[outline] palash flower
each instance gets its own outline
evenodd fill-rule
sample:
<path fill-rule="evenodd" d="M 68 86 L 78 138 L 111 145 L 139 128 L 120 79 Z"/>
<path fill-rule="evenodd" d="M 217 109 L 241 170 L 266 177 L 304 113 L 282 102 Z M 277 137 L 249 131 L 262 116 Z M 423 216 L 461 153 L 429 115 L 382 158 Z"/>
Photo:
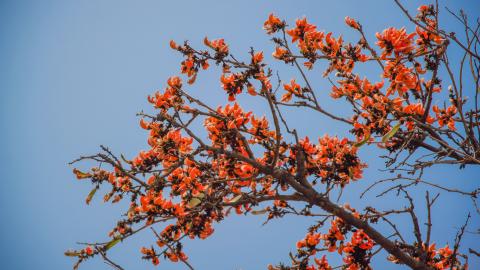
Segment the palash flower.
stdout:
<path fill-rule="evenodd" d="M 377 43 L 378 46 L 383 49 L 381 56 L 382 59 L 384 59 L 392 54 L 392 51 L 395 55 L 395 57 L 402 55 L 406 55 L 410 53 L 414 50 L 413 39 L 416 33 L 407 34 L 405 28 L 397 29 L 393 27 L 386 29 L 381 33 L 375 33 L 378 40 Z"/>
<path fill-rule="evenodd" d="M 281 20 L 272 13 L 268 16 L 268 18 L 264 23 L 264 27 L 262 27 L 266 30 L 267 34 L 272 34 L 283 28 L 286 25 Z"/>

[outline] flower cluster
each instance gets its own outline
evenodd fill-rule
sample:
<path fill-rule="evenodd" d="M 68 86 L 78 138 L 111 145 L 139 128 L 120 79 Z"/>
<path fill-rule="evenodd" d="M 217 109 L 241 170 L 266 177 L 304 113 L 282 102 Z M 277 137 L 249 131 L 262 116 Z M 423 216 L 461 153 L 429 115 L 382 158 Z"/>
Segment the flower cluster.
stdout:
<path fill-rule="evenodd" d="M 229 47 L 228 47 L 223 38 L 210 41 L 208 38 L 205 38 L 204 40 L 204 44 L 214 50 L 216 53 L 217 54 L 215 58 L 222 58 L 228 55 L 229 51 Z"/>
<path fill-rule="evenodd" d="M 305 238 L 297 242 L 297 258 L 302 259 L 303 264 L 308 265 L 309 258 L 316 255 L 318 251 L 322 250 L 319 246 L 322 242 L 329 252 L 336 252 L 343 256 L 344 268 L 350 270 L 356 270 L 363 269 L 368 270 L 372 269 L 370 265 L 370 260 L 372 256 L 371 251 L 375 244 L 369 236 L 362 229 L 356 229 L 351 226 L 346 224 L 341 218 L 334 218 L 331 222 L 331 226 L 326 234 L 322 234 L 317 232 L 323 224 L 321 223 L 310 228 Z M 324 255 L 321 259 L 314 258 L 317 267 L 311 265 L 309 269 L 331 269 Z M 363 217 L 354 209 L 347 205 L 344 207 L 353 214 L 357 218 L 362 219 Z M 350 241 L 346 241 L 347 235 L 351 233 Z"/>
<path fill-rule="evenodd" d="M 285 22 L 282 21 L 272 13 L 271 13 L 268 18 L 264 23 L 264 29 L 266 30 L 267 34 L 272 34 L 276 32 L 285 27 Z"/>
<path fill-rule="evenodd" d="M 152 248 L 148 248 L 142 247 L 141 252 L 144 256 L 142 258 L 144 259 L 151 260 L 151 261 L 153 265 L 157 265 L 159 264 L 159 260 L 153 247 Z"/>
<path fill-rule="evenodd" d="M 352 235 L 350 242 L 346 243 L 341 250 L 341 251 L 345 256 L 343 260 L 345 264 L 345 270 L 356 270 L 363 269 L 368 270 L 372 269 L 370 266 L 371 250 L 374 246 L 374 242 L 370 238 L 370 237 L 361 230 L 355 230 Z"/>
<path fill-rule="evenodd" d="M 435 105 L 432 108 L 436 116 L 439 126 L 442 127 L 446 125 L 451 130 L 455 130 L 455 121 L 453 117 L 457 112 L 457 110 L 456 106 L 452 105 L 445 109 L 442 109 Z"/>
<path fill-rule="evenodd" d="M 245 125 L 249 123 L 252 112 L 244 112 L 242 108 L 236 103 L 232 106 L 227 104 L 224 108 L 218 107 L 216 111 L 220 117 L 213 116 L 205 119 L 204 125 L 209 133 L 209 137 L 212 142 L 214 146 L 221 146 L 225 147 L 230 145 L 234 150 L 243 149 L 241 144 L 243 143 L 238 138 L 236 130 L 240 128 L 245 128 Z M 225 135 L 229 134 L 229 136 Z"/>
<path fill-rule="evenodd" d="M 305 158 L 305 168 L 307 175 L 313 175 L 319 178 L 322 183 L 329 183 L 343 187 L 351 181 L 356 181 L 362 177 L 362 171 L 365 166 L 359 159 L 357 155 L 357 151 L 356 147 L 351 145 L 346 138 L 340 140 L 336 137 L 330 137 L 327 135 L 319 139 L 317 145 L 311 143 L 308 137 L 299 142 Z M 290 155 L 286 160 L 286 164 L 295 164 L 295 160 L 299 157 L 296 148 L 290 148 Z M 292 173 L 296 171 L 296 166 L 291 166 Z M 312 182 L 316 183 L 316 179 Z"/>
<path fill-rule="evenodd" d="M 380 57 L 383 59 L 385 59 L 393 53 L 395 57 L 405 56 L 411 53 L 414 49 L 414 38 L 416 34 L 414 33 L 407 34 L 406 30 L 405 28 L 397 29 L 392 27 L 387 29 L 386 29 L 381 33 L 375 33 L 378 40 L 377 45 L 384 50 L 383 51 Z"/>
<path fill-rule="evenodd" d="M 418 13 L 416 17 L 421 21 L 425 23 L 425 27 L 416 26 L 416 31 L 418 38 L 416 39 L 416 43 L 418 46 L 417 51 L 425 54 L 429 50 L 441 44 L 445 41 L 440 35 L 436 34 L 437 22 L 435 16 L 435 11 L 433 5 L 423 5 L 418 8 Z"/>
<path fill-rule="evenodd" d="M 290 80 L 290 84 L 284 84 L 284 89 L 288 92 L 284 94 L 281 99 L 282 102 L 288 102 L 291 100 L 292 96 L 292 95 L 298 97 L 303 97 L 303 91 L 300 85 L 296 83 L 295 79 Z"/>
<path fill-rule="evenodd" d="M 182 46 L 177 45 L 173 40 L 169 42 L 171 48 L 178 51 L 182 53 L 186 58 L 185 60 L 181 62 L 181 66 L 180 70 L 182 74 L 186 74 L 189 78 L 188 83 L 192 85 L 195 81 L 200 68 L 204 70 L 208 69 L 209 65 L 208 61 L 208 57 L 202 56 L 197 55 L 193 49 L 186 43 Z M 222 54 L 218 57 L 224 57 Z"/>
<path fill-rule="evenodd" d="M 153 104 L 155 108 L 160 109 L 164 112 L 168 110 L 169 108 L 174 107 L 180 107 L 183 103 L 183 99 L 180 97 L 179 92 L 182 87 L 182 81 L 178 76 L 174 76 L 169 78 L 167 82 L 168 86 L 164 92 L 157 91 L 154 96 L 148 96 L 148 101 Z M 142 127 L 146 127 L 144 122 Z"/>
<path fill-rule="evenodd" d="M 407 252 L 412 254 L 412 256 L 419 260 L 421 255 L 426 261 L 426 264 L 433 269 L 438 270 L 445 270 L 449 269 L 458 270 L 468 270 L 468 264 L 462 264 L 457 257 L 451 249 L 448 245 L 447 245 L 442 248 L 437 248 L 435 244 L 425 245 L 427 244 L 423 243 L 417 247 L 422 251 L 418 252 L 413 251 L 410 249 L 403 249 Z M 388 258 L 391 262 L 396 263 L 400 263 L 398 259 L 391 255 Z"/>
<path fill-rule="evenodd" d="M 111 242 L 90 246 L 69 254 L 82 260 L 96 255 L 140 230 L 161 222 L 168 222 L 156 236 L 158 247 L 141 248 L 142 257 L 157 265 L 161 256 L 173 262 L 186 261 L 187 257 L 182 248 L 182 238 L 205 239 L 214 233 L 214 224 L 229 216 L 232 210 L 239 214 L 266 214 L 268 220 L 290 214 L 310 216 L 310 207 L 317 206 L 329 213 L 326 219 L 309 229 L 305 237 L 297 242 L 297 256 L 292 258 L 297 269 L 318 270 L 333 270 L 325 256 L 316 258 L 319 251 L 336 252 L 342 256 L 345 270 L 371 270 L 372 249 L 376 244 L 366 232 L 373 236 L 366 227 L 352 225 L 347 218 L 324 206 L 329 204 L 316 199 L 328 200 L 330 189 L 340 190 L 352 182 L 361 179 L 365 165 L 358 157 L 358 148 L 366 143 L 374 143 L 392 152 L 403 149 L 414 151 L 418 144 L 427 142 L 428 132 L 454 133 L 459 111 L 462 101 L 450 91 L 451 106 L 440 108 L 432 96 L 442 91 L 442 82 L 437 76 L 439 60 L 448 44 L 437 30 L 436 12 L 433 6 L 421 6 L 416 18 L 421 24 L 414 33 L 408 33 L 405 28 L 389 28 L 376 35 L 379 54 L 368 44 L 360 23 L 347 16 L 344 22 L 363 36 L 357 43 L 349 43 L 330 32 L 321 32 L 305 18 L 297 20 L 294 27 L 287 29 L 286 23 L 271 13 L 263 25 L 268 35 L 276 35 L 272 39 L 275 44 L 274 58 L 298 67 L 305 80 L 304 88 L 294 78 L 282 86 L 284 91 L 279 99 L 270 82 L 273 71 L 267 67 L 263 52 L 251 49 L 247 61 L 238 61 L 230 52 L 228 44 L 222 39 L 204 39 L 206 50 L 195 50 L 186 41 L 182 46 L 171 40 L 170 47 L 184 55 L 180 65 L 180 73 L 188 84 L 194 84 L 200 70 L 209 68 L 211 63 L 221 68 L 220 83 L 228 98 L 226 104 L 216 109 L 187 93 L 181 77 L 173 76 L 168 79 L 166 88 L 147 98 L 155 110 L 155 115 L 141 113 L 140 127 L 148 133 L 147 148 L 129 159 L 122 155 L 117 157 L 105 147 L 100 154 L 79 159 L 89 159 L 101 164 L 88 171 L 72 170 L 78 179 L 89 179 L 95 187 L 86 198 L 87 205 L 103 183 L 111 186 L 111 191 L 104 196 L 104 201 L 118 202 L 129 195 L 128 210 L 110 232 Z M 313 143 L 308 137 L 299 139 L 295 130 L 289 128 L 279 106 L 308 107 L 350 125 L 354 140 L 325 135 Z M 343 118 L 326 112 L 321 106 L 297 59 L 304 59 L 304 66 L 310 70 L 318 59 L 326 59 L 328 66 L 323 75 L 335 74 L 336 80 L 330 94 L 333 99 L 343 98 L 353 106 L 352 118 Z M 410 257 L 424 261 L 435 269 L 465 269 L 449 246 L 437 250 L 435 245 L 396 243 Z M 274 126 L 272 128 L 267 116 L 260 117 L 242 109 L 235 99 L 245 91 L 249 94 L 268 103 Z M 370 60 L 381 67 L 381 81 L 375 82 L 354 73 L 354 66 Z M 346 204 L 345 209 L 355 220 L 376 223 L 381 216 L 362 215 Z M 205 133 L 196 133 L 193 128 L 202 120 Z M 298 212 L 292 201 L 305 203 L 306 207 Z M 330 227 L 324 233 L 318 230 L 329 220 Z M 289 42 L 295 44 L 301 54 L 295 53 Z M 326 193 L 317 192 L 318 187 L 325 187 Z M 261 210 L 257 210 L 261 203 L 268 204 Z M 393 257 L 389 257 L 393 262 L 404 263 Z M 112 169 L 101 169 L 105 164 Z"/>

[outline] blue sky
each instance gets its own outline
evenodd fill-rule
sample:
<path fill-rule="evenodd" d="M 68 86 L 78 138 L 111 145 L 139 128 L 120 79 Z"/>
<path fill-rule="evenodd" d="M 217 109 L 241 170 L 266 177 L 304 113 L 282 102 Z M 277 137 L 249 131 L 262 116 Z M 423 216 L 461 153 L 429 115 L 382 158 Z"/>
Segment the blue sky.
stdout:
<path fill-rule="evenodd" d="M 122 205 L 103 204 L 98 196 L 89 207 L 83 202 L 92 186 L 75 180 L 67 163 L 80 155 L 95 153 L 101 143 L 107 145 L 116 152 L 131 157 L 146 146 L 146 135 L 138 126 L 137 112 L 150 109 L 145 97 L 163 87 L 167 78 L 179 73 L 180 56 L 167 47 L 170 38 L 180 42 L 186 39 L 199 46 L 205 36 L 212 38 L 224 37 L 237 57 L 245 57 L 251 45 L 269 55 L 273 47 L 262 29 L 263 22 L 271 11 L 293 24 L 295 18 L 306 16 L 321 29 L 343 34 L 347 40 L 357 41 L 357 36 L 342 22 L 345 16 L 352 16 L 362 23 L 369 36 L 389 26 L 401 27 L 407 23 L 392 1 L 310 1 L 59 1 L 1 1 L 0 5 L 0 113 L 1 135 L 0 168 L 2 172 L 0 206 L 0 260 L 2 269 L 70 269 L 74 261 L 62 255 L 67 248 L 79 248 L 74 242 L 103 240 L 123 210 Z M 286 218 L 261 227 L 262 217 L 233 217 L 215 227 L 216 232 L 209 240 L 188 242 L 187 252 L 195 269 L 264 269 L 267 263 L 288 262 L 288 252 L 294 250 L 295 242 L 303 236 L 311 220 Z M 469 201 L 455 196 L 442 195 L 440 202 L 447 206 L 437 210 L 434 220 L 441 225 L 433 231 L 440 244 L 451 242 L 466 213 L 473 210 Z M 288 117 L 303 134 L 315 138 L 325 134 L 345 134 L 345 127 L 315 114 L 290 111 Z M 127 269 L 153 269 L 150 263 L 140 260 L 139 248 L 154 242 L 151 233 L 145 233 L 113 249 L 110 257 Z M 190 92 L 215 106 L 227 102 L 218 82 L 218 73 L 208 71 L 201 76 Z M 445 184 L 455 180 L 455 185 L 468 190 L 478 186 L 473 180 L 478 178 L 479 169 L 436 168 L 428 176 Z M 320 77 L 323 69 L 318 68 L 309 73 L 325 107 L 346 113 L 347 107 L 328 98 L 329 83 Z M 365 175 L 366 182 L 383 176 L 376 170 L 383 165 L 377 157 L 380 151 L 362 149 L 362 158 L 371 164 Z M 480 10 L 480 1 L 441 1 L 455 11 L 462 7 L 473 16 Z M 361 183 L 346 190 L 345 200 L 366 204 L 379 201 L 358 202 L 358 190 L 365 185 Z M 240 98 L 243 106 L 260 114 L 267 113 L 257 101 Z M 80 269 L 110 269 L 100 260 L 90 260 Z M 293 69 L 282 67 L 278 69 L 284 80 L 299 76 Z M 443 12 L 448 29 L 458 30 L 458 25 Z M 162 262 L 160 269 L 184 269 L 184 266 Z M 468 235 L 470 246 L 479 249 L 478 236 Z M 378 80 L 378 71 L 367 67 L 364 72 Z M 399 204 L 398 198 L 383 203 L 386 208 Z M 473 228 L 479 228 L 478 215 L 472 219 Z M 480 268 L 480 262 L 473 260 L 470 269 Z M 413 8 L 424 1 L 408 6 Z M 397 269 L 389 264 L 388 269 Z M 423 190 L 417 192 L 420 197 Z"/>

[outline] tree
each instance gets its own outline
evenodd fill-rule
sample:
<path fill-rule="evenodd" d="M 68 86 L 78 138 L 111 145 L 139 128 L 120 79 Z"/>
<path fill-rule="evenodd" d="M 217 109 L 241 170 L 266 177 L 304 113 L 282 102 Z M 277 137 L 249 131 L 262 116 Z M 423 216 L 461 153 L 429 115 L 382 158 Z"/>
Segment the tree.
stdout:
<path fill-rule="evenodd" d="M 187 42 L 180 45 L 171 40 L 170 47 L 182 54 L 181 71 L 187 78 L 186 83 L 178 76 L 169 77 L 165 90 L 148 97 L 155 110 L 155 114 L 139 113 L 141 127 L 147 131 L 150 148 L 131 159 L 116 155 L 105 146 L 99 154 L 81 157 L 71 163 L 89 161 L 96 164 L 90 171 L 73 170 L 78 179 L 89 179 L 94 186 L 86 200 L 87 205 L 101 185 L 111 186 L 111 191 L 104 196 L 105 201 L 117 202 L 129 198 L 130 204 L 125 216 L 109 234 L 110 241 L 99 243 L 86 243 L 83 249 L 64 253 L 78 259 L 75 268 L 86 259 L 99 255 L 114 268 L 123 269 L 106 256 L 109 249 L 140 231 L 151 228 L 157 245 L 142 248 L 143 258 L 157 265 L 161 259 L 184 263 L 188 268 L 193 269 L 182 249 L 182 240 L 187 237 L 205 239 L 214 232 L 213 226 L 234 213 L 265 215 L 267 222 L 288 215 L 310 216 L 317 220 L 306 231 L 306 236 L 298 242 L 290 265 L 269 265 L 268 269 L 333 269 L 326 256 L 342 256 L 344 270 L 372 269 L 371 263 L 375 258 L 386 255 L 389 261 L 416 269 L 468 269 L 468 255 L 462 243 L 471 215 L 461 222 L 453 246 L 443 245 L 432 239 L 432 210 L 441 192 L 447 192 L 471 198 L 479 214 L 476 200 L 480 190 L 464 191 L 460 187 L 450 188 L 422 178 L 426 170 L 443 165 L 480 166 L 479 80 L 480 70 L 479 40 L 480 23 L 478 19 L 472 26 L 463 10 L 458 14 L 446 10 L 464 26 L 465 38 L 440 28 L 438 22 L 439 4 L 420 6 L 415 17 L 396 0 L 403 13 L 415 27 L 414 32 L 391 27 L 375 35 L 375 46 L 368 40 L 361 24 L 348 16 L 344 22 L 361 36 L 357 43 L 345 42 L 342 37 L 320 31 L 305 18 L 298 19 L 292 27 L 271 13 L 263 26 L 275 45 L 273 58 L 299 71 L 299 78 L 284 83 L 265 62 L 263 52 L 250 49 L 249 61 L 241 61 L 230 53 L 228 44 L 222 39 L 204 39 L 205 49 L 196 49 Z M 290 126 L 283 112 L 286 107 L 317 113 L 349 127 L 350 133 L 342 137 L 326 135 L 312 141 Z M 355 181 L 369 181 L 370 185 L 361 196 L 377 185 L 385 188 L 379 195 L 395 194 L 406 204 L 396 209 L 381 209 L 383 205 L 371 205 L 362 210 L 348 203 L 338 204 L 343 189 Z M 200 72 L 209 68 L 211 64 L 221 68 L 220 82 L 228 98 L 228 103 L 215 109 L 187 91 L 186 84 L 193 85 Z M 312 70 L 320 61 L 329 65 L 322 75 L 332 82 L 331 98 L 345 103 L 351 108 L 351 116 L 344 117 L 323 108 L 309 79 L 307 70 Z M 386 174 L 394 176 L 378 180 L 361 178 L 366 165 L 359 157 L 358 149 L 362 147 L 379 147 L 388 154 L 384 157 Z M 248 95 L 267 103 L 269 116 L 260 117 L 244 110 L 235 100 L 240 95 Z M 363 77 L 355 67 L 373 62 L 383 79 L 376 81 Z M 413 241 L 408 241 L 404 229 L 394 222 L 396 216 L 408 219 L 412 227 Z M 461 50 L 463 55 L 457 60 L 459 68 L 454 68 L 449 54 L 451 45 Z M 422 198 L 411 194 L 420 184 L 431 188 Z M 417 210 L 424 207 L 428 218 L 420 221 Z M 389 233 L 377 229 L 379 223 L 390 227 Z M 479 252 L 470 247 L 470 256 L 479 256 Z M 203 123 L 204 131 L 195 127 L 197 123 Z M 172 224 L 160 226 L 164 221 Z"/>

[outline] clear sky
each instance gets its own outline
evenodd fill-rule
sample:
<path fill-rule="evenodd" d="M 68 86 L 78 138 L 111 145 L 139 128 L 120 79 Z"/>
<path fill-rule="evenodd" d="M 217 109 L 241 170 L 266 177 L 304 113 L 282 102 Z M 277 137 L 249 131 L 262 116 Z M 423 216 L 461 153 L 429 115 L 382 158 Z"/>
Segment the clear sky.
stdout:
<path fill-rule="evenodd" d="M 224 37 L 237 56 L 245 57 L 251 45 L 270 54 L 273 48 L 261 26 L 269 13 L 274 12 L 293 25 L 295 19 L 305 15 L 321 29 L 344 35 L 347 40 L 356 41 L 358 37 L 344 23 L 344 16 L 352 16 L 363 24 L 369 36 L 390 26 L 399 27 L 407 23 L 392 1 L 129 1 L 113 0 L 91 1 L 49 0 L 35 1 L 17 0 L 11 1 L 1 0 L 0 5 L 0 113 L 1 135 L 0 167 L 2 174 L 0 184 L 0 269 L 70 269 L 75 261 L 62 255 L 67 248 L 79 248 L 74 242 L 104 240 L 123 210 L 122 205 L 103 204 L 99 195 L 89 207 L 83 203 L 91 187 L 88 183 L 76 181 L 67 163 L 80 155 L 96 153 L 100 144 L 105 144 L 117 153 L 125 153 L 128 158 L 146 147 L 146 133 L 139 128 L 135 113 L 148 108 L 146 96 L 163 87 L 168 76 L 179 74 L 180 56 L 168 47 L 169 39 L 180 41 L 187 39 L 198 46 L 206 35 L 211 38 Z M 234 217 L 215 227 L 216 232 L 209 240 L 189 242 L 186 250 L 195 269 L 264 269 L 268 263 L 288 262 L 288 252 L 294 250 L 296 241 L 303 237 L 310 220 L 286 218 L 262 227 L 263 217 Z M 433 230 L 439 245 L 451 243 L 467 212 L 472 211 L 471 203 L 456 196 L 445 195 L 440 198 L 446 207 L 436 209 L 434 220 L 441 225 Z M 140 260 L 140 246 L 155 243 L 152 235 L 148 232 L 115 247 L 110 254 L 111 258 L 127 269 L 154 269 L 150 263 Z M 321 117 L 304 112 L 291 112 L 288 116 L 305 135 L 315 138 L 325 134 L 344 134 L 345 127 Z M 431 173 L 430 177 L 448 185 L 450 180 L 467 190 L 478 186 L 479 169 L 469 168 L 461 172 L 456 168 L 440 168 Z M 191 92 L 215 106 L 227 100 L 219 87 L 218 74 L 206 72 Z M 309 72 L 323 104 L 328 108 L 345 111 L 341 104 L 333 102 L 328 98 L 329 86 L 321 77 L 322 68 Z M 376 169 L 383 164 L 377 158 L 379 151 L 364 150 L 361 157 L 372 165 L 365 174 L 366 184 L 382 176 Z M 441 1 L 456 11 L 462 6 L 471 16 L 479 16 L 480 1 Z M 110 269 L 99 258 L 84 263 L 81 269 Z M 365 186 L 361 183 L 346 191 L 345 201 L 358 202 L 358 190 Z M 444 23 L 451 29 L 458 29 L 458 25 L 443 11 Z M 282 67 L 280 71 L 285 80 L 298 75 L 293 70 Z M 160 269 L 184 269 L 184 265 L 161 262 Z M 257 113 L 264 113 L 261 106 L 245 99 L 244 107 L 257 108 Z M 480 248 L 478 236 L 468 235 L 470 246 Z M 480 269 L 480 260 L 472 260 L 471 269 Z M 381 269 L 397 269 L 391 265 L 378 262 Z M 479 228 L 478 214 L 472 221 L 472 228 Z M 384 203 L 385 208 L 399 202 L 393 199 Z M 364 73 L 378 76 L 378 72 L 367 68 Z M 423 2 L 408 1 L 411 9 Z"/>

